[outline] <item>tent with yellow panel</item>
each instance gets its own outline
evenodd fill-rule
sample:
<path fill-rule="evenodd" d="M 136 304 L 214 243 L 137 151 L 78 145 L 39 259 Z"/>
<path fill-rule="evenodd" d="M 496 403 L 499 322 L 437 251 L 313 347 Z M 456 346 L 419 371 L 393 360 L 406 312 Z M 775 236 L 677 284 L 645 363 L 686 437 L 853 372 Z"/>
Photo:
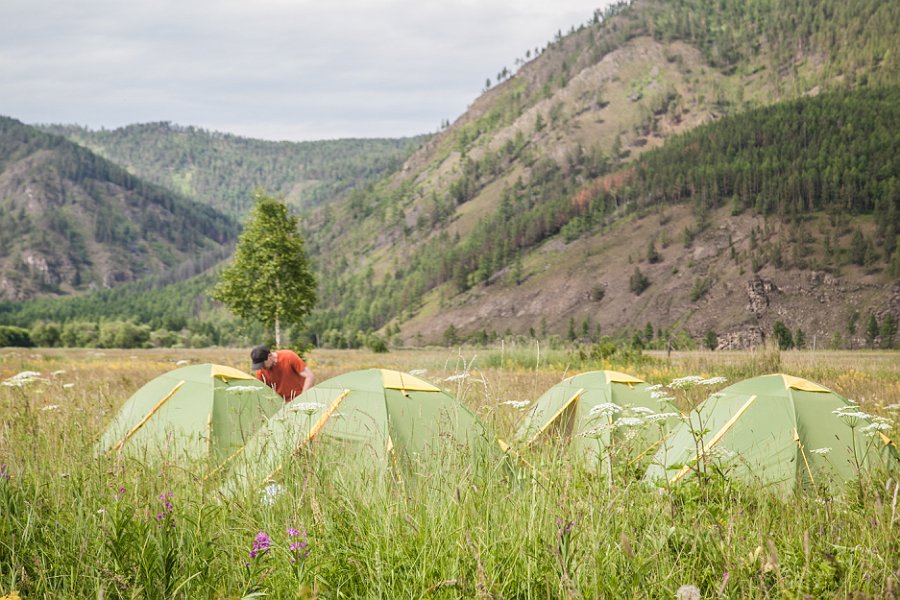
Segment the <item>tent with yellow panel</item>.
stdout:
<path fill-rule="evenodd" d="M 710 396 L 672 434 L 658 451 L 645 477 L 661 485 L 677 483 L 700 471 L 716 470 L 738 480 L 765 486 L 784 494 L 799 488 L 815 488 L 840 484 L 855 478 L 859 470 L 878 465 L 896 466 L 896 449 L 884 433 L 891 427 L 882 420 L 870 416 L 835 392 L 814 382 L 784 374 L 774 374 L 744 380 Z"/>
<path fill-rule="evenodd" d="M 431 384 L 410 374 L 384 369 L 366 369 L 346 373 L 318 384 L 301 395 L 275 415 L 223 467 L 232 484 L 256 486 L 267 481 L 282 479 L 301 453 L 311 452 L 329 472 L 381 472 L 405 466 L 404 472 L 419 470 L 433 471 L 438 461 L 452 455 L 476 458 L 494 445 L 494 441 L 478 418 L 454 397 Z"/>
<path fill-rule="evenodd" d="M 171 459 L 204 460 L 216 465 L 235 452 L 272 415 L 284 406 L 284 401 L 277 393 L 247 373 L 223 365 L 203 364 L 179 368 L 160 375 L 143 386 L 127 400 L 104 431 L 96 448 L 101 452 L 127 452 L 131 455 L 152 458 L 164 456 Z"/>
<path fill-rule="evenodd" d="M 517 432 L 516 439 L 520 446 L 555 440 L 564 443 L 591 463 L 608 456 L 612 444 L 619 442 L 618 455 L 626 450 L 631 460 L 646 459 L 652 455 L 669 426 L 677 422 L 677 417 L 656 398 L 650 386 L 642 380 L 629 374 L 608 370 L 599 370 L 572 376 L 553 386 L 538 399 L 524 419 Z"/>

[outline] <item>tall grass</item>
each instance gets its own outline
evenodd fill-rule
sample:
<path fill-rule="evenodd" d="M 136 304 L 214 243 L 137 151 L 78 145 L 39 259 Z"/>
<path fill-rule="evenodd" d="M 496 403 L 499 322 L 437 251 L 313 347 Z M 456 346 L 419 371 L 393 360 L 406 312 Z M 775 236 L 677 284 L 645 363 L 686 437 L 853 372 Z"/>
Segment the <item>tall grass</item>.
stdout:
<path fill-rule="evenodd" d="M 900 593 L 900 511 L 897 482 L 885 474 L 871 473 L 864 487 L 783 498 L 716 477 L 701 485 L 691 479 L 665 493 L 643 485 L 636 473 L 620 465 L 609 482 L 605 472 L 556 446 L 524 452 L 539 473 L 488 454 L 475 460 L 452 455 L 441 470 L 413 462 L 406 470 L 350 472 L 337 467 L 341 458 L 324 452 L 299 456 L 277 488 L 226 493 L 218 481 L 203 479 L 203 467 L 174 461 L 95 456 L 93 444 L 116 409 L 144 383 L 182 361 L 213 362 L 246 368 L 246 350 L 193 351 L 0 351 L 0 381 L 29 370 L 41 374 L 20 387 L 0 386 L 0 596 L 16 591 L 23 598 L 236 598 L 248 596 L 346 598 L 569 598 L 674 597 L 681 586 L 696 586 L 704 597 L 892 597 Z M 453 393 L 481 416 L 501 438 L 511 439 L 523 411 L 505 401 L 531 401 L 566 376 L 594 368 L 616 368 L 656 383 L 689 374 L 740 378 L 779 370 L 817 381 L 861 402 L 868 411 L 898 420 L 889 406 L 900 402 L 900 363 L 894 354 L 811 355 L 800 353 L 741 355 L 702 353 L 651 357 L 639 365 L 594 364 L 562 351 L 537 354 L 536 348 L 499 348 L 372 353 L 315 351 L 308 358 L 320 381 L 347 370 L 376 366 L 413 371 Z"/>

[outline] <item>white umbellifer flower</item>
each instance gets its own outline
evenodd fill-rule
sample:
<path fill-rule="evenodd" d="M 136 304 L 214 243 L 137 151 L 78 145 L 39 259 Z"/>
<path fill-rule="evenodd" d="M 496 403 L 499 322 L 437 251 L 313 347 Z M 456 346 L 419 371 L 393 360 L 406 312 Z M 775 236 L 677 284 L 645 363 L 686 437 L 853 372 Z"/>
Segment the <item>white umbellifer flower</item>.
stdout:
<path fill-rule="evenodd" d="M 698 587 L 694 585 L 681 585 L 676 592 L 676 600 L 701 600 L 701 593 Z"/>
<path fill-rule="evenodd" d="M 630 411 L 634 414 L 645 415 L 654 415 L 658 413 L 647 407 L 640 406 L 630 407 Z"/>
<path fill-rule="evenodd" d="M 727 378 L 719 376 L 714 377 L 700 381 L 698 384 L 708 386 L 715 385 L 727 382 Z"/>
<path fill-rule="evenodd" d="M 190 363 L 190 361 L 185 359 L 182 359 L 175 362 L 176 366 L 181 366 L 186 365 Z"/>
<path fill-rule="evenodd" d="M 63 370 L 58 370 L 51 372 L 51 375 L 54 376 L 58 376 L 65 373 L 67 371 Z"/>
<path fill-rule="evenodd" d="M 900 410 L 900 403 L 896 403 L 885 406 L 885 409 L 891 411 Z"/>
<path fill-rule="evenodd" d="M 624 417 L 617 419 L 614 423 L 615 428 L 631 427 L 639 427 L 644 426 L 645 422 L 642 418 L 628 417 Z"/>
<path fill-rule="evenodd" d="M 681 378 L 677 378 L 672 381 L 668 386 L 677 389 L 682 389 L 696 385 L 705 380 L 704 378 L 699 376 L 694 375 L 690 375 Z"/>
<path fill-rule="evenodd" d="M 410 371 L 409 370 L 409 374 L 416 376 L 420 376 L 425 374 L 426 372 L 427 374 L 427 369 L 422 368 L 424 369 L 414 369 Z"/>
<path fill-rule="evenodd" d="M 41 408 L 42 411 L 54 411 L 58 410 L 61 406 L 53 404 L 55 405 L 48 405 Z"/>
<path fill-rule="evenodd" d="M 864 420 L 872 418 L 867 413 L 860 411 L 858 406 L 852 405 L 849 405 L 840 407 L 831 412 L 839 418 L 843 419 L 848 426 L 855 427 L 859 424 L 859 420 Z"/>
<path fill-rule="evenodd" d="M 815 449 L 809 451 L 813 454 L 824 456 L 828 454 L 832 449 L 831 447 L 823 447 Z"/>
<path fill-rule="evenodd" d="M 608 424 L 604 424 L 597 427 L 590 429 L 586 431 L 582 434 L 583 437 L 598 438 L 602 436 L 606 432 L 613 428 Z"/>
<path fill-rule="evenodd" d="M 612 403 L 602 403 L 597 405 L 596 405 L 590 410 L 589 415 L 590 417 L 603 416 L 609 416 L 620 413 L 622 409 L 619 405 Z"/>
<path fill-rule="evenodd" d="M 46 381 L 41 376 L 41 372 L 31 371 L 23 371 L 3 381 L 0 385 L 3 385 L 7 387 L 22 387 L 36 381 Z"/>
<path fill-rule="evenodd" d="M 651 391 L 651 392 L 662 389 L 664 385 L 660 384 L 653 384 L 655 385 L 650 385 L 645 388 L 646 391 Z"/>
<path fill-rule="evenodd" d="M 450 382 L 455 381 L 466 379 L 468 375 L 464 373 L 460 373 L 462 374 L 456 374 L 448 376 L 445 380 Z"/>
<path fill-rule="evenodd" d="M 723 446 L 715 446 L 709 449 L 704 453 L 707 457 L 714 460 L 727 461 L 734 457 L 735 453 Z"/>
<path fill-rule="evenodd" d="M 297 412 L 303 412 L 310 415 L 322 409 L 326 408 L 326 405 L 321 403 L 315 402 L 306 402 L 302 403 L 290 404 L 289 410 Z"/>
<path fill-rule="evenodd" d="M 262 389 L 258 386 L 250 386 L 244 385 L 246 386 L 232 386 L 225 390 L 229 393 L 252 392 L 256 392 Z"/>
<path fill-rule="evenodd" d="M 674 401 L 674 397 L 668 395 L 664 392 L 651 392 L 651 398 L 655 399 L 659 403 L 672 402 Z"/>
<path fill-rule="evenodd" d="M 871 436 L 874 436 L 881 432 L 892 430 L 892 426 L 886 423 L 879 422 L 875 422 L 868 425 L 860 429 L 860 433 Z"/>
<path fill-rule="evenodd" d="M 65 389 L 69 389 L 74 388 L 75 384 L 73 383 L 67 383 L 62 386 Z"/>
<path fill-rule="evenodd" d="M 500 403 L 501 404 L 510 406 L 516 409 L 520 409 L 526 407 L 530 404 L 530 400 L 511 400 Z"/>
<path fill-rule="evenodd" d="M 665 413 L 659 413 L 651 415 L 644 417 L 645 421 L 653 423 L 654 422 L 665 421 L 670 419 L 679 417 L 678 413 L 670 412 Z"/>
<path fill-rule="evenodd" d="M 837 415 L 842 418 L 851 419 L 868 419 L 871 417 L 868 414 L 860 411 L 856 412 L 848 412 Z"/>

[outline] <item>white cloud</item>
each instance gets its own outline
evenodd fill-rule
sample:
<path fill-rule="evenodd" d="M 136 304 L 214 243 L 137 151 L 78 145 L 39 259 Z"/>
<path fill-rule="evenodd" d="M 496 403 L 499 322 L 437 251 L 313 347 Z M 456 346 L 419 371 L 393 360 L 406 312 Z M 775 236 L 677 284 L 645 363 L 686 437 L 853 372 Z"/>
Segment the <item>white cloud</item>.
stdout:
<path fill-rule="evenodd" d="M 513 69 L 515 59 L 588 19 L 598 5 L 579 0 L 536 1 L 494 0 L 440 2 L 433 0 L 355 0 L 332 2 L 305 0 L 179 0 L 88 0 L 76 3 L 68 0 L 6 0 L 0 10 L 0 113 L 31 123 L 61 122 L 111 128 L 132 123 L 163 120 L 269 139 L 310 139 L 410 135 L 435 131 L 443 119 L 456 119 L 479 94 L 487 77 L 493 79 L 504 66 Z"/>

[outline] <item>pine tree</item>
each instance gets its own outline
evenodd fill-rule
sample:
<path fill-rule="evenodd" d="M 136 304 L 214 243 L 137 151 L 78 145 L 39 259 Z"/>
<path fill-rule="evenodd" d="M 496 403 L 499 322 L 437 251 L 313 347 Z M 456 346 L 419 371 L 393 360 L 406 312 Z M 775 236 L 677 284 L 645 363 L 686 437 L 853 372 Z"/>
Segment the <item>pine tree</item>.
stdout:
<path fill-rule="evenodd" d="M 866 329 L 866 340 L 870 348 L 873 348 L 875 341 L 879 334 L 879 325 L 876 317 L 874 314 L 870 313 Z"/>
<path fill-rule="evenodd" d="M 881 344 L 883 348 L 892 349 L 894 345 L 894 338 L 897 332 L 897 323 L 892 313 L 888 313 L 885 317 L 881 324 L 880 330 L 881 340 Z"/>
<path fill-rule="evenodd" d="M 794 347 L 794 340 L 790 329 L 781 321 L 777 320 L 774 324 L 773 329 L 773 333 L 780 350 L 788 350 Z"/>
<path fill-rule="evenodd" d="M 222 302 L 239 317 L 257 321 L 274 328 L 276 346 L 281 346 L 281 325 L 299 325 L 311 310 L 316 301 L 316 281 L 305 252 L 303 239 L 298 231 L 298 219 L 290 214 L 284 203 L 261 192 L 255 192 L 255 205 L 237 245 L 233 263 L 223 271 L 219 282 L 210 295 Z"/>

